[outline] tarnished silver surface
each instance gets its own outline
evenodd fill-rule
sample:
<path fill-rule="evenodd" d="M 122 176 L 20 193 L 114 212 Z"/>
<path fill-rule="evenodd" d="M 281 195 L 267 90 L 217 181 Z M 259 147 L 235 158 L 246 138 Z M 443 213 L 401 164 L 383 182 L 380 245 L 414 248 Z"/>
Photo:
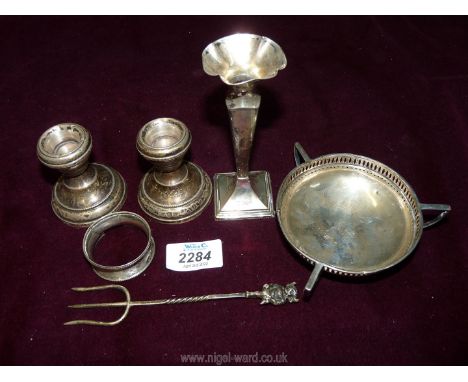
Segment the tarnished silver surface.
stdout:
<path fill-rule="evenodd" d="M 163 223 L 184 223 L 197 217 L 210 202 L 212 193 L 212 186 L 210 178 L 200 167 L 190 162 L 184 162 L 184 157 L 191 143 L 191 135 L 186 125 L 179 121 L 171 118 L 161 118 L 148 122 L 139 132 L 137 138 L 137 149 L 143 157 L 153 163 L 154 167 L 144 175 L 139 187 L 138 201 L 142 209 L 149 215 Z"/>
<path fill-rule="evenodd" d="M 125 281 L 136 277 L 146 270 L 154 257 L 155 249 L 155 244 L 152 236 L 150 227 L 146 221 L 140 216 L 131 212 L 122 211 L 112 213 L 105 216 L 92 224 L 87 230 L 83 239 L 83 250 L 85 258 L 90 264 L 97 275 L 106 280 L 111 281 Z M 143 231 L 147 237 L 147 244 L 143 251 L 133 260 L 125 264 L 117 266 L 110 266 L 102 265 L 96 262 L 93 257 L 93 250 L 98 241 L 103 237 L 105 232 L 111 228 L 122 225 L 132 225 L 137 227 Z"/>
<path fill-rule="evenodd" d="M 95 163 L 87 164 L 92 150 L 92 140 L 88 131 L 83 127 L 74 123 L 62 123 L 46 130 L 39 139 L 37 145 L 37 156 L 42 163 L 50 168 L 60 170 L 63 174 L 56 183 L 53 189 L 52 202 L 53 211 L 61 220 L 70 225 L 78 227 L 85 227 L 108 213 L 119 210 L 125 201 L 126 197 L 126 185 L 120 174 L 110 167 Z"/>
<path fill-rule="evenodd" d="M 248 83 L 252 81 L 269 79 L 275 77 L 278 71 L 286 67 L 287 61 L 281 47 L 269 38 L 252 34 L 239 33 L 221 38 L 210 44 L 205 48 L 202 54 L 203 68 L 206 73 L 213 76 L 220 76 L 223 82 L 229 85 L 239 85 Z"/>
<path fill-rule="evenodd" d="M 295 156 L 298 166 L 287 175 L 280 188 L 277 199 L 277 214 L 280 226 L 287 240 L 302 256 L 316 265 L 305 289 L 310 292 L 322 269 L 338 274 L 349 275 L 367 275 L 386 269 L 398 263 L 410 254 L 420 239 L 423 227 L 431 225 L 445 216 L 450 209 L 449 205 L 430 205 L 420 204 L 410 185 L 397 173 L 382 163 L 366 157 L 350 154 L 331 154 L 310 160 L 300 145 L 296 143 Z M 430 209 L 444 211 L 432 221 L 423 223 L 422 209 Z M 303 159 L 307 162 L 299 164 Z"/>
<path fill-rule="evenodd" d="M 248 178 L 238 178 L 236 173 L 219 173 L 214 175 L 215 201 L 215 216 L 217 220 L 223 220 L 246 219 L 268 217 L 274 216 L 274 209 L 273 200 L 271 192 L 271 183 L 269 173 L 265 171 L 251 171 Z"/>
<path fill-rule="evenodd" d="M 118 324 L 124 320 L 128 314 L 131 307 L 138 306 L 147 306 L 177 304 L 193 303 L 216 300 L 239 298 L 259 298 L 262 300 L 260 304 L 262 305 L 266 304 L 279 305 L 298 302 L 296 283 L 294 282 L 284 286 L 277 284 L 263 284 L 262 291 L 229 293 L 225 294 L 214 294 L 198 296 L 142 301 L 131 301 L 131 297 L 128 289 L 120 285 L 108 285 L 92 287 L 82 287 L 72 288 L 73 291 L 82 292 L 115 289 L 120 290 L 126 296 L 126 301 L 122 302 L 81 304 L 71 305 L 68 308 L 91 308 L 114 307 L 124 307 L 125 309 L 122 315 L 117 320 L 113 321 L 79 320 L 68 321 L 63 325 L 85 325 L 108 326 L 113 326 Z"/>
<path fill-rule="evenodd" d="M 236 173 L 223 173 L 215 175 L 215 219 L 220 220 L 246 219 L 274 216 L 274 211 L 269 174 L 264 171 L 249 172 L 249 161 L 261 98 L 255 91 L 254 86 L 256 81 L 275 77 L 278 71 L 286 67 L 286 57 L 278 44 L 265 37 L 249 34 L 235 34 L 215 41 L 206 47 L 202 54 L 203 67 L 206 73 L 213 76 L 218 76 L 230 87 L 225 101 L 229 112 L 236 165 Z"/>

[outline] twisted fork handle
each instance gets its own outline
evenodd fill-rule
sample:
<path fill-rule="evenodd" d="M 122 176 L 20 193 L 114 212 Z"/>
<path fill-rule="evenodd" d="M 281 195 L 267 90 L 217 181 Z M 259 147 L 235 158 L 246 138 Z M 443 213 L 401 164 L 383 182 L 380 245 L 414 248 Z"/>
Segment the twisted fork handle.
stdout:
<path fill-rule="evenodd" d="M 79 320 L 68 321 L 63 325 L 85 325 L 108 326 L 113 326 L 118 324 L 124 320 L 128 314 L 130 307 L 139 306 L 165 305 L 174 304 L 196 303 L 211 300 L 229 299 L 236 298 L 262 298 L 261 304 L 266 304 L 281 305 L 287 302 L 297 302 L 297 289 L 294 282 L 283 286 L 276 284 L 264 284 L 262 291 L 230 293 L 224 294 L 214 294 L 198 296 L 139 301 L 131 301 L 130 294 L 126 288 L 120 285 L 108 285 L 92 287 L 86 287 L 72 288 L 72 290 L 79 292 L 95 291 L 99 290 L 114 289 L 122 291 L 126 297 L 126 301 L 122 302 L 98 303 L 80 304 L 70 305 L 69 308 L 91 308 L 114 307 L 126 307 L 123 313 L 117 320 L 113 321 Z"/>

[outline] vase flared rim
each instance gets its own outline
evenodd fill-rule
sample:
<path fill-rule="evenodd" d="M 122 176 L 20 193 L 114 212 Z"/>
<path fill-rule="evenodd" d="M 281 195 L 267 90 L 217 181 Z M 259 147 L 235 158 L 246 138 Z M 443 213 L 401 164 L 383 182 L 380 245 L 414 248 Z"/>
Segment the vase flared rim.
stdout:
<path fill-rule="evenodd" d="M 269 79 L 275 77 L 279 70 L 283 69 L 287 66 L 287 61 L 283 51 L 279 45 L 267 37 L 253 34 L 243 33 L 238 33 L 221 38 L 211 43 L 203 50 L 202 57 L 202 61 L 204 70 L 208 75 L 219 76 L 223 82 L 229 85 L 240 85 L 259 80 Z M 252 44 L 253 40 L 258 41 Z"/>

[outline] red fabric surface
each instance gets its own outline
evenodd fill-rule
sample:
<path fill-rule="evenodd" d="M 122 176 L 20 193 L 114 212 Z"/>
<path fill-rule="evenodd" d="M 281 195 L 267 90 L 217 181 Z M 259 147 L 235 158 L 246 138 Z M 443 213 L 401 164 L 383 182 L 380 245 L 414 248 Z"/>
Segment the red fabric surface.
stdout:
<path fill-rule="evenodd" d="M 468 264 L 466 211 L 468 120 L 468 18 L 462 17 L 2 17 L 0 24 L 0 113 L 2 120 L 1 222 L 0 364 L 180 364 L 183 354 L 287 354 L 287 364 L 466 364 L 468 360 Z M 121 311 L 74 312 L 66 308 L 69 303 L 121 297 L 111 293 L 98 296 L 78 295 L 70 287 L 107 284 L 93 273 L 80 250 L 84 230 L 70 228 L 59 221 L 50 209 L 51 187 L 59 175 L 41 165 L 35 155 L 36 140 L 45 129 L 60 122 L 77 122 L 89 129 L 94 140 L 93 160 L 116 168 L 127 181 L 128 197 L 123 209 L 143 214 L 136 201 L 137 187 L 149 164 L 140 159 L 135 148 L 136 133 L 147 121 L 159 117 L 174 117 L 186 123 L 194 136 L 189 157 L 211 175 L 234 170 L 233 151 L 224 100 L 225 88 L 218 78 L 208 76 L 202 71 L 201 52 L 208 43 L 237 31 L 267 35 L 283 47 L 289 64 L 276 78 L 260 84 L 262 100 L 250 169 L 270 171 L 274 196 L 287 173 L 293 168 L 293 143 L 299 140 L 311 157 L 338 151 L 365 155 L 389 165 L 409 181 L 422 203 L 451 203 L 453 211 L 445 222 L 425 231 L 415 253 L 395 269 L 374 277 L 357 280 L 323 275 L 310 301 L 281 307 L 261 306 L 252 299 L 134 309 L 119 327 L 64 327 L 61 323 L 77 317 L 117 317 Z M 156 243 L 156 257 L 144 275 L 124 283 L 135 299 L 255 290 L 267 282 L 285 283 L 296 280 L 301 291 L 311 271 L 283 238 L 276 219 L 215 223 L 212 203 L 198 219 L 182 225 L 164 225 L 148 218 Z M 179 274 L 165 269 L 165 246 L 169 243 L 207 240 L 221 238 L 224 246 L 224 268 Z M 112 246 L 115 250 L 139 251 L 131 236 L 120 235 Z"/>

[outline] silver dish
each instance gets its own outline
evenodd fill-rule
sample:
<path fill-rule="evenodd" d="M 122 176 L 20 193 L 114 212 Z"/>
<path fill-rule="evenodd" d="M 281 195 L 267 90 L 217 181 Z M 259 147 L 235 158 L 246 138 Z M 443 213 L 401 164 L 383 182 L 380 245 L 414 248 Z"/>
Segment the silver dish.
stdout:
<path fill-rule="evenodd" d="M 342 275 L 353 276 L 369 275 L 390 268 L 403 260 L 413 251 L 420 239 L 423 229 L 440 221 L 452 208 L 447 204 L 420 204 L 414 191 L 401 175 L 382 163 L 366 157 L 352 154 L 330 154 L 311 160 L 300 145 L 295 143 L 295 156 L 297 167 L 290 172 L 284 180 L 280 188 L 277 199 L 277 215 L 281 229 L 287 240 L 300 255 L 315 266 L 305 288 L 306 294 L 312 290 L 322 270 Z M 422 210 L 436 210 L 441 212 L 437 217 L 424 223 Z"/>

